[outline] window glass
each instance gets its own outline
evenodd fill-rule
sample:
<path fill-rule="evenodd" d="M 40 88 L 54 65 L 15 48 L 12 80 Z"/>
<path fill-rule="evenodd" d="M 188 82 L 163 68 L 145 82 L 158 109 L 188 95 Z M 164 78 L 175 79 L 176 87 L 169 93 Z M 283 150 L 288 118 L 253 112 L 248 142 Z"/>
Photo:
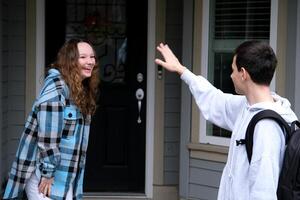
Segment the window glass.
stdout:
<path fill-rule="evenodd" d="M 230 77 L 233 54 L 234 49 L 241 43 L 246 40 L 263 40 L 268 42 L 270 37 L 270 24 L 271 4 L 271 0 L 259 0 L 261 1 L 253 0 L 211 0 L 209 3 L 209 20 L 208 67 L 208 80 L 224 92 L 235 94 L 233 84 Z M 230 137 L 231 133 L 212 124 L 207 122 L 207 136 Z"/>

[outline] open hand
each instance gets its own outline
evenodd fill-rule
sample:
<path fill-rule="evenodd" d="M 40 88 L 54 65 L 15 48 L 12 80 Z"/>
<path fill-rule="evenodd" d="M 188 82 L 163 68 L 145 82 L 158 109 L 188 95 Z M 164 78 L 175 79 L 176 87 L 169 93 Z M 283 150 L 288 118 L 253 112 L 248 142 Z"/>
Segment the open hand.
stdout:
<path fill-rule="evenodd" d="M 48 178 L 42 177 L 38 188 L 40 194 L 41 192 L 44 196 L 45 198 L 45 196 L 49 197 L 51 192 L 51 188 L 54 178 Z"/>
<path fill-rule="evenodd" d="M 181 64 L 168 46 L 169 45 L 165 45 L 161 43 L 157 46 L 157 49 L 162 55 L 165 61 L 164 61 L 160 59 L 155 59 L 155 63 L 162 66 L 163 67 L 169 71 L 174 72 L 176 72 L 181 75 L 186 68 L 183 66 Z"/>

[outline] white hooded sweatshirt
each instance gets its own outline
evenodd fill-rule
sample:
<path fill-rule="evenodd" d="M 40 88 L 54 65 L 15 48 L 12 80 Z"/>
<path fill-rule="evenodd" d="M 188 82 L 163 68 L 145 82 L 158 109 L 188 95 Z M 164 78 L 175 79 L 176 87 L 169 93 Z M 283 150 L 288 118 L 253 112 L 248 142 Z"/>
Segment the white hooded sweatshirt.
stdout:
<path fill-rule="evenodd" d="M 201 76 L 197 76 L 186 69 L 180 78 L 185 81 L 189 87 L 193 96 L 205 119 L 219 126 L 232 132 L 227 162 L 223 171 L 218 194 L 218 200 L 277 200 L 276 193 L 277 185 L 285 149 L 285 141 L 284 136 L 280 127 L 275 121 L 269 119 L 265 119 L 258 122 L 255 128 L 253 142 L 253 152 L 250 166 L 247 156 L 245 145 L 236 145 L 236 140 L 244 139 L 247 126 L 254 115 L 258 112 L 265 109 L 272 109 L 278 113 L 289 123 L 297 119 L 296 115 L 292 111 L 288 100 L 272 93 L 275 103 L 263 102 L 252 105 L 249 105 L 245 96 L 228 94 L 224 93 L 217 89 Z"/>

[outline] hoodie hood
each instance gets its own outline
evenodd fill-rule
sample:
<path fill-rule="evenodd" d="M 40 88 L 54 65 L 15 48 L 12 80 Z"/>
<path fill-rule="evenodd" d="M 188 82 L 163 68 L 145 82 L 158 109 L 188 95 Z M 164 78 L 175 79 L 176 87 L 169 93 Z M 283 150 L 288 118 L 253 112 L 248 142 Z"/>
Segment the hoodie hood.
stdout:
<path fill-rule="evenodd" d="M 277 112 L 279 114 L 289 123 L 290 123 L 298 119 L 295 113 L 292 111 L 291 106 L 291 105 L 288 99 L 282 97 L 273 92 L 272 91 L 272 96 L 275 102 L 274 103 L 268 102 L 263 102 L 251 105 L 252 106 L 248 105 L 248 109 L 253 112 L 268 109 L 273 110 Z"/>

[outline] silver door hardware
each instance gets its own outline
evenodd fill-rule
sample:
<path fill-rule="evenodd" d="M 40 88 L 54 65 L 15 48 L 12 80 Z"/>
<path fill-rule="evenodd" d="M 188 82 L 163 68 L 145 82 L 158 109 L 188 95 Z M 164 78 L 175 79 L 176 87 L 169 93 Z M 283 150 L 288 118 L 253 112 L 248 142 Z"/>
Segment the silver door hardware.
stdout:
<path fill-rule="evenodd" d="M 141 123 L 142 122 L 141 119 L 141 115 L 140 117 L 141 111 L 142 101 L 144 97 L 144 93 L 143 89 L 139 88 L 140 89 L 137 89 L 136 93 L 136 97 L 138 101 L 138 116 L 137 123 Z"/>
<path fill-rule="evenodd" d="M 162 79 L 163 73 L 163 69 L 161 65 L 157 65 L 157 77 L 160 81 Z"/>
<path fill-rule="evenodd" d="M 142 73 L 138 73 L 137 76 L 137 80 L 140 84 L 144 79 L 143 78 L 143 74 Z"/>

